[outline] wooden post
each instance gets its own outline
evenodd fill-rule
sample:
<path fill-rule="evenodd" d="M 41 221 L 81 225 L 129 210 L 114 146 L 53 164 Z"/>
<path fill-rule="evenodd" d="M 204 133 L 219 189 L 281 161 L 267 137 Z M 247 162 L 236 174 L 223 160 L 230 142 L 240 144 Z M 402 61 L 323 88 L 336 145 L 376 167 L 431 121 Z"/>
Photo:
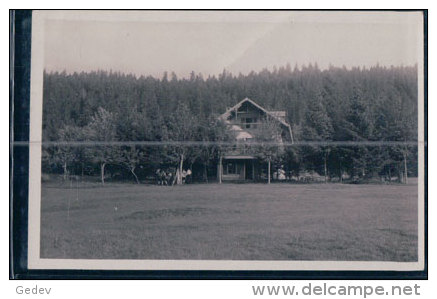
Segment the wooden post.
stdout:
<path fill-rule="evenodd" d="M 255 180 L 255 172 L 254 165 L 254 161 L 252 158 L 252 180 Z"/>
<path fill-rule="evenodd" d="M 324 169 L 325 183 L 327 183 L 327 158 L 325 153 L 324 165 Z"/>
<path fill-rule="evenodd" d="M 343 183 L 343 175 L 342 168 L 341 159 L 340 161 L 340 183 Z"/>
<path fill-rule="evenodd" d="M 217 178 L 217 182 L 220 182 L 220 162 L 218 162 L 217 165 L 217 172 L 216 170 Z"/>
<path fill-rule="evenodd" d="M 103 186 L 105 183 L 104 179 L 105 173 L 105 167 L 106 163 L 102 163 L 101 166 L 101 181 Z"/>
<path fill-rule="evenodd" d="M 405 171 L 404 176 L 404 180 L 405 184 L 408 184 L 408 179 L 407 164 L 407 156 L 405 151 L 404 154 L 404 173 Z"/>
<path fill-rule="evenodd" d="M 222 165 L 222 157 L 221 155 L 219 159 L 218 174 L 219 184 L 223 183 L 222 182 L 222 168 L 223 170 Z"/>
<path fill-rule="evenodd" d="M 67 166 L 67 162 L 64 161 L 63 166 L 63 180 L 66 181 L 68 176 L 67 173 L 68 171 Z"/>
<path fill-rule="evenodd" d="M 268 162 L 268 184 L 272 183 L 271 182 L 270 175 L 271 163 L 269 159 Z"/>
<path fill-rule="evenodd" d="M 392 178 L 391 180 L 391 165 L 389 165 L 388 172 L 389 183 L 390 181 L 391 183 Z"/>
<path fill-rule="evenodd" d="M 398 177 L 398 181 L 399 183 L 403 183 L 403 176 L 402 163 L 398 163 L 397 167 Z"/>
<path fill-rule="evenodd" d="M 208 164 L 204 163 L 204 178 L 206 182 L 207 184 L 208 182 L 208 176 L 207 169 L 207 165 Z M 192 165 L 191 168 L 189 169 L 192 169 Z"/>

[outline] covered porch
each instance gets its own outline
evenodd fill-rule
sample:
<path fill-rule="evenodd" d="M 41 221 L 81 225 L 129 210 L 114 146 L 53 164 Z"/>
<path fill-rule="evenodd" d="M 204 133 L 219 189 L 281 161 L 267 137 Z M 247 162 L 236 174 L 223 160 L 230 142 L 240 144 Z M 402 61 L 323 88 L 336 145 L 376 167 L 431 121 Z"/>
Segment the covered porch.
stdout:
<path fill-rule="evenodd" d="M 257 159 L 255 157 L 247 155 L 226 155 L 221 158 L 218 165 L 217 178 L 220 183 L 224 181 L 254 181 L 256 176 Z"/>

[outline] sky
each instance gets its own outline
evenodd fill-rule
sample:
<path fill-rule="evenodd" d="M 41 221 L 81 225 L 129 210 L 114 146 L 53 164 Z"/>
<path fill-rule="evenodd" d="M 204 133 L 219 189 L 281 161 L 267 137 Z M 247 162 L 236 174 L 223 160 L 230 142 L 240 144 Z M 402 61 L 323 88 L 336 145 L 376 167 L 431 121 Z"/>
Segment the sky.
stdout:
<path fill-rule="evenodd" d="M 412 65 L 419 63 L 422 50 L 422 31 L 421 14 L 417 12 L 322 12 L 251 11 L 169 11 L 117 12 L 85 11 L 73 12 L 43 11 L 44 23 L 44 68 L 48 71 L 60 71 L 75 72 L 99 70 L 110 70 L 139 75 L 160 77 L 165 71 L 174 72 L 180 77 L 187 77 L 191 71 L 207 76 L 220 74 L 224 69 L 235 74 L 284 66 L 288 63 L 293 67 L 311 64 L 316 64 L 323 70 L 331 65 L 341 67 L 369 67 L 377 64 L 385 66 Z"/>

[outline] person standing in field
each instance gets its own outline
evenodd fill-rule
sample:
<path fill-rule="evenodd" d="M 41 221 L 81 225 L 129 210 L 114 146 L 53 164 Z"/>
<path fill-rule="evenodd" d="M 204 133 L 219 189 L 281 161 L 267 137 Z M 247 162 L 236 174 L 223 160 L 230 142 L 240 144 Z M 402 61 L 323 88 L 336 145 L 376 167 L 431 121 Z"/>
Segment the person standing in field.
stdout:
<path fill-rule="evenodd" d="M 187 172 L 188 171 L 184 170 L 182 172 L 182 184 L 184 184 L 186 182 Z"/>
<path fill-rule="evenodd" d="M 191 183 L 191 182 L 192 176 L 191 178 L 192 173 L 191 169 L 188 169 L 186 172 L 186 183 Z"/>
<path fill-rule="evenodd" d="M 155 176 L 157 185 L 162 185 L 162 172 L 160 168 L 158 168 L 155 173 Z"/>

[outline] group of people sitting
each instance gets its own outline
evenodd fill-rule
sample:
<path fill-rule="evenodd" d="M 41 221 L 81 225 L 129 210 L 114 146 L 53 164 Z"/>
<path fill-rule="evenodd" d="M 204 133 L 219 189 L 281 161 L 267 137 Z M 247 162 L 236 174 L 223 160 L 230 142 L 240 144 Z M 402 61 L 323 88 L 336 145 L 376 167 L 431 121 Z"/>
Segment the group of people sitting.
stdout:
<path fill-rule="evenodd" d="M 169 169 L 165 170 L 161 169 L 157 169 L 155 173 L 156 177 L 156 180 L 158 185 L 173 186 L 177 181 L 177 170 L 173 169 Z M 183 170 L 181 174 L 181 184 L 190 183 L 191 179 L 192 171 L 189 169 L 185 170 Z"/>
<path fill-rule="evenodd" d="M 285 180 L 287 179 L 286 172 L 283 168 L 282 164 L 281 166 L 278 170 L 273 173 L 273 179 L 276 180 L 281 180 L 279 181 Z"/>

